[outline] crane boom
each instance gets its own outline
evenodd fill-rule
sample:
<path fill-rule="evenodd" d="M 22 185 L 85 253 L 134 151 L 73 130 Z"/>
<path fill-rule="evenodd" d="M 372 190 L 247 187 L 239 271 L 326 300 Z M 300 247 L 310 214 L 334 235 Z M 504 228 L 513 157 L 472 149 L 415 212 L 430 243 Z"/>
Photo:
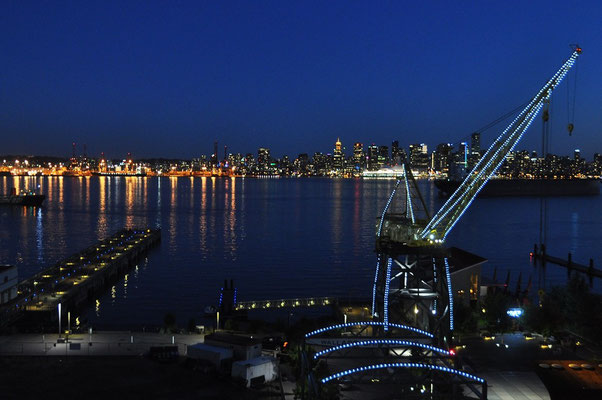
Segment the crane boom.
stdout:
<path fill-rule="evenodd" d="M 421 239 L 437 243 L 442 242 L 470 205 L 479 192 L 485 185 L 489 179 L 501 165 L 505 158 L 514 148 L 546 102 L 548 102 L 554 88 L 562 81 L 581 53 L 581 48 L 575 47 L 574 51 L 570 57 L 533 98 L 529 103 L 495 141 L 461 184 L 429 222 L 420 234 Z"/>

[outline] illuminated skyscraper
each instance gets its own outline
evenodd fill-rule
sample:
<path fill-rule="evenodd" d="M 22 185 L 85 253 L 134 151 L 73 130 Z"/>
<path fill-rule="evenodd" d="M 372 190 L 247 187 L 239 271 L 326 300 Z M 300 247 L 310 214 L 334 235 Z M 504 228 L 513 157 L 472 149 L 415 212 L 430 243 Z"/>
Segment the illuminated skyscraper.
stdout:
<path fill-rule="evenodd" d="M 378 159 L 379 169 L 389 164 L 389 151 L 388 146 L 379 146 L 379 150 Z"/>
<path fill-rule="evenodd" d="M 337 171 L 342 171 L 343 167 L 343 159 L 344 161 L 342 150 L 342 144 L 339 138 L 338 137 L 336 143 L 335 141 L 335 146 L 333 156 L 333 168 Z"/>
<path fill-rule="evenodd" d="M 471 135 L 471 152 L 470 150 L 471 155 L 480 155 L 480 149 L 481 151 L 480 142 L 480 133 L 476 132 Z"/>
<path fill-rule="evenodd" d="M 368 147 L 368 154 L 367 159 L 368 169 L 371 170 L 377 170 L 379 169 L 378 162 L 378 146 L 377 146 L 373 144 L 372 145 Z"/>
<path fill-rule="evenodd" d="M 453 147 L 450 143 L 442 143 L 438 145 L 434 154 L 434 163 L 433 167 L 435 171 L 444 173 L 448 173 L 449 169 L 450 157 Z"/>
<path fill-rule="evenodd" d="M 363 150 L 363 144 L 358 142 L 354 144 L 353 157 L 354 162 L 354 166 L 356 170 L 362 170 L 365 166 L 365 158 Z"/>
<path fill-rule="evenodd" d="M 429 168 L 429 162 L 428 149 L 426 144 L 422 143 L 423 144 L 413 144 L 409 146 L 409 150 L 410 165 L 413 171 L 420 173 L 425 173 Z"/>
<path fill-rule="evenodd" d="M 480 151 L 481 153 L 480 140 L 480 133 L 476 132 L 471 135 L 471 141 L 469 154 L 467 156 L 468 161 L 467 166 L 469 169 L 473 168 L 478 162 L 481 156 Z"/>
<path fill-rule="evenodd" d="M 257 165 L 260 172 L 263 173 L 267 172 L 269 168 L 270 160 L 270 149 L 266 148 L 259 148 L 258 150 Z"/>
<path fill-rule="evenodd" d="M 394 141 L 392 142 L 391 151 L 391 165 L 395 166 L 396 165 L 400 165 L 403 161 L 402 155 L 403 149 L 399 149 L 399 143 L 398 141 Z"/>

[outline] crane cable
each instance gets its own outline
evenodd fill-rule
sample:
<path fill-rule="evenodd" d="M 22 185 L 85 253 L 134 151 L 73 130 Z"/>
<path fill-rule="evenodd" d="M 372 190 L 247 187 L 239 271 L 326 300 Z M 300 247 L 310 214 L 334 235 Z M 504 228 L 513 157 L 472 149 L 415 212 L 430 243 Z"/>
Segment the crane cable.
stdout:
<path fill-rule="evenodd" d="M 516 114 L 523 109 L 530 103 L 532 99 L 531 99 L 512 110 L 499 117 L 493 121 L 478 129 L 472 132 L 475 133 L 482 133 L 486 131 L 511 117 Z M 470 139 L 471 135 L 466 135 L 459 139 L 460 142 L 466 140 Z"/>
<path fill-rule="evenodd" d="M 570 82 L 567 82 L 567 119 L 568 117 L 567 129 L 569 133 L 569 136 L 571 136 L 574 129 L 574 124 L 576 97 L 577 82 L 578 70 L 578 63 L 575 68 L 575 75 L 573 79 L 573 86 L 572 97 L 571 99 L 570 86 Z M 567 79 L 571 79 L 569 75 L 567 75 Z M 570 103 L 572 99 L 572 104 Z"/>
<path fill-rule="evenodd" d="M 501 122 L 507 119 L 518 112 L 523 109 L 530 103 L 531 99 L 528 100 L 528 101 L 509 112 L 503 115 L 495 120 L 491 122 L 479 129 L 474 132 L 476 133 L 481 133 L 487 130 Z"/>

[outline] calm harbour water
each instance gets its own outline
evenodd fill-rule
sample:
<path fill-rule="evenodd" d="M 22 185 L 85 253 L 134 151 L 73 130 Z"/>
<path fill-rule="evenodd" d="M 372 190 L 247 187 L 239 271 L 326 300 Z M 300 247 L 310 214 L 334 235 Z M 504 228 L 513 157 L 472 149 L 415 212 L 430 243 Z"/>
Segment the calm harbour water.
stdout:
<path fill-rule="evenodd" d="M 40 209 L 0 207 L 0 263 L 18 265 L 20 278 L 26 278 L 124 227 L 161 227 L 162 243 L 122 280 L 100 297 L 96 309 L 93 304 L 82 316 L 98 327 L 133 327 L 161 325 L 165 313 L 173 312 L 182 326 L 192 317 L 200 321 L 204 306 L 217 303 L 219 289 L 226 278 L 235 280 L 239 300 L 317 296 L 369 296 L 374 272 L 374 224 L 395 184 L 391 180 L 277 179 L 93 177 L 89 178 L 57 177 L 0 177 L 0 193 L 7 193 L 11 187 L 38 187 L 48 197 Z M 544 275 L 529 263 L 529 253 L 538 240 L 540 200 L 536 198 L 485 198 L 476 200 L 448 237 L 447 243 L 475 253 L 489 259 L 482 272 L 490 277 L 497 266 L 498 279 L 504 280 L 509 269 L 514 282 L 522 271 L 523 287 L 532 274 L 534 286 L 562 284 L 566 281 L 566 270 L 549 265 Z M 548 199 L 549 226 L 548 253 L 564 257 L 572 251 L 574 261 L 586 264 L 590 257 L 602 264 L 602 196 L 587 197 L 561 197 Z M 420 181 L 429 208 L 438 209 L 442 204 L 432 182 Z M 598 281 L 594 289 L 598 291 L 602 285 Z"/>

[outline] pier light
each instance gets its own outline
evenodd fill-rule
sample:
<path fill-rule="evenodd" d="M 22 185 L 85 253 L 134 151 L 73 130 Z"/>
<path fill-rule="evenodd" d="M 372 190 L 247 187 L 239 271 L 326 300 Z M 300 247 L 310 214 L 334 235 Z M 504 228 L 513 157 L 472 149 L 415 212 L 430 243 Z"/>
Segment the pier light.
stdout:
<path fill-rule="evenodd" d="M 518 318 L 523 315 L 524 312 L 523 309 L 519 308 L 511 308 L 507 310 L 506 314 L 512 318 Z"/>
<path fill-rule="evenodd" d="M 58 327 L 59 339 L 61 335 L 61 304 L 59 301 L 57 308 L 58 307 Z"/>

